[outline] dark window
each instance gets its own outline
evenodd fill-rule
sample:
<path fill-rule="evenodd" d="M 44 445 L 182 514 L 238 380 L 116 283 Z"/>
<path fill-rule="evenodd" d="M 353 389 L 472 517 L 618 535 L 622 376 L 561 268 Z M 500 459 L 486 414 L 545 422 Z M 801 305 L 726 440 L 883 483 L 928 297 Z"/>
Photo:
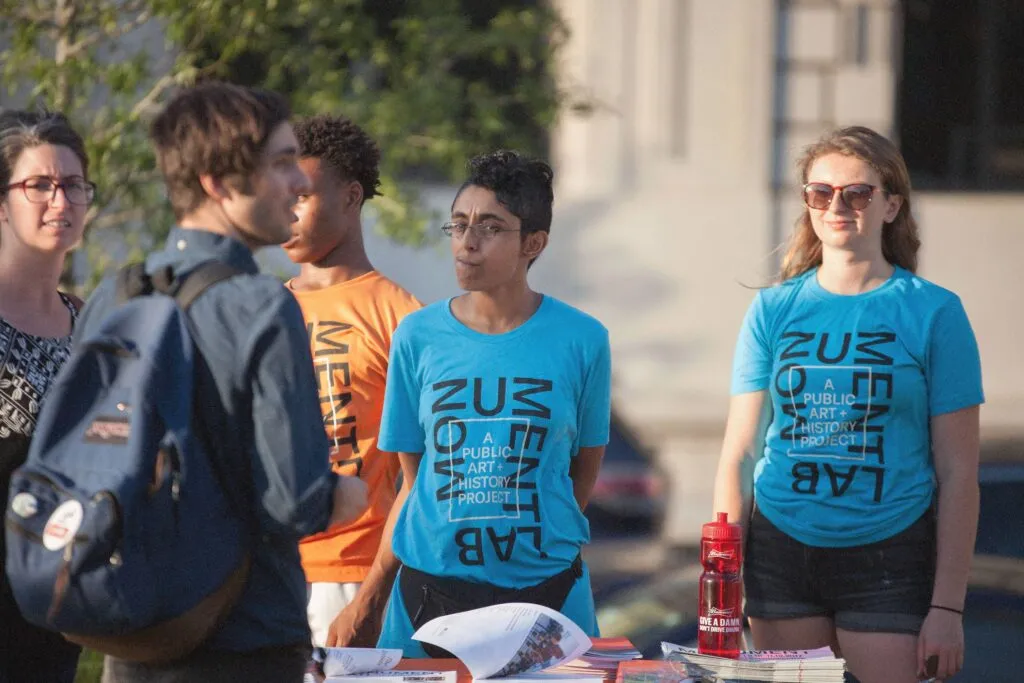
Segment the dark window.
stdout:
<path fill-rule="evenodd" d="M 1017 462 L 994 463 L 982 465 L 979 475 L 980 495 L 980 507 L 975 550 L 977 553 L 1024 559 L 1024 517 L 1020 513 L 1020 503 L 1024 496 L 1024 460 Z"/>
<path fill-rule="evenodd" d="M 1019 0 L 903 0 L 901 7 L 903 24 L 902 71 L 899 85 L 897 116 L 901 146 L 915 185 L 920 189 L 976 190 L 1024 190 L 1024 39 L 1024 3 Z"/>
<path fill-rule="evenodd" d="M 966 655 L 961 673 L 949 680 L 950 683 L 997 682 L 1017 682 L 1021 680 L 1019 658 L 1011 653 L 1019 651 L 1020 643 L 1024 641 L 1024 597 L 1017 588 L 1008 587 L 1003 590 L 968 590 L 963 621 Z"/>

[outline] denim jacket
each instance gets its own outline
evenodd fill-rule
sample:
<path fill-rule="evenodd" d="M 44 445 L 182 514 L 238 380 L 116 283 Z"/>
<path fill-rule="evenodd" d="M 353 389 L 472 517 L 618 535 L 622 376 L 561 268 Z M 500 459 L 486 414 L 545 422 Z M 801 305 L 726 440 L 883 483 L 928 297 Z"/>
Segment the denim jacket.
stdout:
<path fill-rule="evenodd" d="M 231 498 L 251 502 L 258 534 L 248 586 L 231 615 L 206 646 L 214 650 L 247 651 L 265 647 L 310 644 L 306 611 L 306 586 L 297 545 L 299 539 L 324 529 L 328 520 L 336 477 L 329 469 L 328 450 L 305 326 L 299 305 L 278 279 L 260 274 L 250 249 L 237 240 L 202 230 L 173 228 L 164 249 L 150 255 L 146 263 L 148 273 L 171 264 L 177 273 L 185 273 L 202 262 L 213 260 L 227 263 L 245 273 L 213 285 L 190 308 L 194 340 L 206 363 L 198 374 L 196 404 L 203 412 L 201 419 L 215 457 L 227 458 L 229 471 L 241 474 Z M 107 278 L 90 297 L 75 329 L 75 342 L 93 331 L 115 304 L 114 278 Z M 202 529 L 196 529 L 197 542 L 202 543 Z M 240 480 L 250 471 L 252 482 Z"/>

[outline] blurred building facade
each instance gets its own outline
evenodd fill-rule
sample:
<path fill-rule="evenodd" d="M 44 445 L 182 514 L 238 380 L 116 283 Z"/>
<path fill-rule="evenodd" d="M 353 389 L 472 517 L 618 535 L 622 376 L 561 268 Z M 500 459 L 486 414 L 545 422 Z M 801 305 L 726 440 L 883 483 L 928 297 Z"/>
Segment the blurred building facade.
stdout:
<path fill-rule="evenodd" d="M 776 246 L 786 237 L 800 210 L 794 163 L 802 148 L 831 127 L 864 124 L 900 141 L 917 187 L 914 207 L 924 240 L 919 273 L 961 295 L 980 343 L 987 403 L 982 412 L 982 439 L 1024 439 L 1024 358 L 1018 348 L 1024 327 L 1018 304 L 1024 288 L 1024 109 L 1013 108 L 1017 91 L 1024 91 L 1024 51 L 1013 36 L 1024 34 L 1024 5 L 1008 0 L 957 2 L 867 0 L 556 0 L 572 32 L 561 69 L 566 86 L 593 103 L 587 116 L 565 116 L 552 139 L 558 189 L 552 248 L 535 270 L 537 285 L 598 316 L 612 331 L 616 408 L 657 452 L 673 480 L 673 506 L 664 532 L 675 543 L 693 542 L 711 511 L 711 487 L 726 415 L 733 344 L 754 287 L 769 281 L 777 266 Z"/>
<path fill-rule="evenodd" d="M 1024 332 L 1019 302 L 1024 289 L 1024 48 L 1024 3 L 1016 0 L 553 0 L 571 31 L 559 70 L 565 86 L 588 110 L 565 113 L 550 139 L 557 184 L 552 244 L 530 274 L 534 285 L 595 315 L 609 327 L 613 346 L 614 400 L 617 413 L 658 456 L 671 480 L 672 508 L 664 533 L 672 543 L 692 543 L 711 512 L 711 490 L 726 413 L 733 344 L 754 287 L 768 283 L 777 267 L 777 246 L 785 239 L 800 210 L 794 163 L 802 148 L 831 127 L 865 124 L 897 139 L 906 154 L 917 189 L 914 208 L 923 234 L 920 274 L 961 295 L 981 348 L 987 404 L 982 411 L 982 439 L 1024 442 L 1024 355 L 1017 349 Z M 427 302 L 459 293 L 445 243 L 419 250 L 392 243 L 367 230 L 367 248 L 377 267 Z M 455 187 L 424 187 L 425 203 L 445 214 Z M 269 271 L 285 275 L 296 269 L 279 250 L 266 250 L 261 259 Z M 159 46 L 159 26 L 129 39 Z M 0 91 L 0 106 L 19 102 Z"/>

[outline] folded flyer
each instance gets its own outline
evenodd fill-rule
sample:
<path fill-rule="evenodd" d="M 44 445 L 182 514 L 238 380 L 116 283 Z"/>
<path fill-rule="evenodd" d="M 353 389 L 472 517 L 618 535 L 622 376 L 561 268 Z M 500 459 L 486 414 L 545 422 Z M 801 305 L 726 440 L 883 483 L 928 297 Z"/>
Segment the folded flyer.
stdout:
<path fill-rule="evenodd" d="M 414 639 L 445 649 L 460 659 L 475 679 L 512 677 L 542 671 L 579 658 L 591 648 L 591 640 L 574 622 L 558 612 L 543 606 L 527 603 L 506 603 L 436 618 L 424 625 L 413 634 Z"/>
<path fill-rule="evenodd" d="M 351 674 L 327 676 L 320 681 L 314 683 L 457 683 L 457 675 L 456 671 L 410 670 L 385 670 L 387 671 L 357 673 Z"/>
<path fill-rule="evenodd" d="M 456 672 L 393 670 L 402 658 L 402 651 L 398 649 L 366 648 L 314 648 L 311 667 L 306 676 L 306 682 L 315 683 L 456 683 Z"/>
<path fill-rule="evenodd" d="M 315 648 L 313 658 L 317 663 L 325 676 L 336 676 L 385 671 L 394 668 L 402 658 L 402 651 L 398 649 L 364 648 Z"/>

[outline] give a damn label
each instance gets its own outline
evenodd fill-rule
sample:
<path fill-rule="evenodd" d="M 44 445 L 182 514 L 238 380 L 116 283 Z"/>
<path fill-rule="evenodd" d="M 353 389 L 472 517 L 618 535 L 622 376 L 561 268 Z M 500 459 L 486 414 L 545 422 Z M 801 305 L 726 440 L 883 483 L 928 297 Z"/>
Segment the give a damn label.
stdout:
<path fill-rule="evenodd" d="M 733 614 L 734 610 L 729 608 L 717 608 L 713 607 L 709 609 L 707 614 L 699 617 L 699 630 L 708 633 L 735 633 L 740 631 L 742 627 L 742 618 Z"/>

